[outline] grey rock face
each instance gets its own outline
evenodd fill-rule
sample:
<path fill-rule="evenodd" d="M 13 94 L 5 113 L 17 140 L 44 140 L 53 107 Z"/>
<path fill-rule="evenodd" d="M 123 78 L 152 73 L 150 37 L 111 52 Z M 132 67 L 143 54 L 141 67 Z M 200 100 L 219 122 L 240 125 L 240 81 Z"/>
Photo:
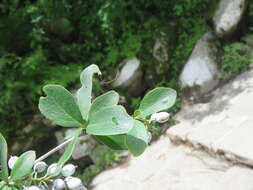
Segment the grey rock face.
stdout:
<path fill-rule="evenodd" d="M 24 127 L 20 133 L 20 135 L 18 139 L 9 147 L 9 152 L 14 155 L 17 155 L 22 153 L 28 150 L 38 150 L 42 152 L 48 150 L 45 150 L 45 143 L 49 143 L 47 145 L 53 144 L 54 142 L 50 135 L 55 132 L 53 127 L 49 127 L 47 126 L 52 126 L 51 122 L 46 119 L 40 114 L 35 114 L 29 123 L 29 124 Z"/>
<path fill-rule="evenodd" d="M 192 98 L 196 99 L 200 97 L 214 89 L 218 83 L 218 78 L 217 59 L 216 57 L 217 51 L 213 44 L 214 36 L 210 33 L 206 33 L 197 43 L 191 55 L 183 69 L 180 78 L 180 84 L 184 94 L 186 98 Z"/>
<path fill-rule="evenodd" d="M 215 90 L 213 98 L 208 103 L 204 103 L 191 105 L 185 105 L 177 115 L 176 119 L 180 121 L 180 124 L 176 125 L 168 130 L 167 133 L 173 142 L 177 142 L 179 144 L 186 144 L 209 152 L 217 157 L 227 160 L 229 160 L 237 164 L 242 164 L 253 167 L 253 151 L 249 151 L 253 145 L 253 140 L 252 136 L 253 132 L 253 111 L 252 107 L 253 85 L 253 69 L 251 68 L 250 70 L 240 75 L 221 88 Z"/>
<path fill-rule="evenodd" d="M 138 95 L 142 92 L 143 88 L 142 80 L 143 72 L 142 72 L 140 67 L 141 65 L 140 61 L 136 58 L 131 58 L 133 59 L 128 59 L 123 61 L 122 64 L 123 65 L 120 71 L 119 75 L 116 80 L 113 84 L 113 87 L 120 88 L 128 93 L 132 94 L 133 95 Z"/>
<path fill-rule="evenodd" d="M 164 62 L 168 61 L 168 55 L 167 50 L 168 52 L 166 45 L 166 43 L 164 39 L 157 39 L 153 48 L 153 55 L 156 60 L 160 62 Z"/>
<path fill-rule="evenodd" d="M 213 19 L 216 34 L 220 37 L 223 37 L 230 34 L 235 31 L 237 26 L 240 21 L 246 7 L 246 0 L 221 0 L 219 6 L 219 7 Z"/>
<path fill-rule="evenodd" d="M 88 156 L 91 151 L 95 146 L 97 144 L 95 140 L 89 135 L 83 135 L 85 136 L 80 136 L 78 140 L 72 155 L 72 158 L 75 160 L 77 160 L 86 156 Z M 59 145 L 60 144 L 66 139 L 72 135 L 75 130 L 73 129 L 67 129 L 69 130 L 64 130 L 56 132 L 55 135 L 57 139 Z M 62 154 L 64 151 L 64 149 L 62 149 L 61 152 Z"/>

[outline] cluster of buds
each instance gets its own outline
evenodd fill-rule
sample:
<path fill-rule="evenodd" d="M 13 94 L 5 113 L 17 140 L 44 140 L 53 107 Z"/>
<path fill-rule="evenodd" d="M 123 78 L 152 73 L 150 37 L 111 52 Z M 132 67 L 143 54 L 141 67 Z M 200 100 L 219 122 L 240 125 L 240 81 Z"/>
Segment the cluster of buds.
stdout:
<path fill-rule="evenodd" d="M 72 164 L 68 164 L 62 167 L 58 167 L 56 162 L 48 166 L 45 162 L 41 161 L 34 164 L 33 171 L 34 177 L 40 180 L 37 185 L 35 185 L 27 187 L 23 186 L 25 190 L 50 190 L 48 189 L 57 190 L 63 190 L 67 189 L 72 190 L 87 190 L 87 189 L 79 178 L 73 176 L 76 170 L 76 166 Z M 17 156 L 12 156 L 8 161 L 8 165 L 11 170 L 18 158 Z M 44 177 L 37 178 L 37 176 L 41 173 L 45 173 Z M 47 184 L 48 182 L 52 182 L 51 185 Z"/>

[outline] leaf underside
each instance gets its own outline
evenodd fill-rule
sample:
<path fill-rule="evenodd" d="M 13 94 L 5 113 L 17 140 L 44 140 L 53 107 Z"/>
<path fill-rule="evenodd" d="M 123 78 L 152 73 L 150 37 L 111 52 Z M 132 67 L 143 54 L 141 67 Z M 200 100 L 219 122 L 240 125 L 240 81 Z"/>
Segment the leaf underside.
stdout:
<path fill-rule="evenodd" d="M 101 136 L 114 135 L 124 134 L 127 133 L 133 126 L 133 121 L 132 117 L 129 116 L 125 110 L 124 107 L 117 105 L 118 106 L 113 106 L 107 107 L 91 115 L 88 125 L 86 129 L 86 132 L 93 135 L 103 135 Z"/>
<path fill-rule="evenodd" d="M 168 109 L 172 106 L 173 106 L 176 100 L 176 91 L 170 88 L 159 87 L 152 90 L 146 94 L 140 104 L 139 111 L 140 109 L 140 113 L 139 117 L 144 118 L 154 113 L 164 110 Z"/>
<path fill-rule="evenodd" d="M 74 136 L 72 138 L 74 139 L 70 142 L 72 143 L 69 143 L 64 153 L 59 160 L 57 164 L 58 167 L 62 167 L 70 158 L 74 150 L 76 144 L 78 140 L 78 138 L 82 130 L 81 128 L 80 128 L 76 130 Z"/>
<path fill-rule="evenodd" d="M 96 139 L 103 144 L 106 145 L 112 149 L 117 150 L 126 150 L 128 149 L 126 145 L 126 135 L 124 134 L 122 135 L 118 135 L 102 136 L 95 136 Z"/>
<path fill-rule="evenodd" d="M 77 92 L 77 100 L 79 108 L 81 112 L 82 118 L 87 121 L 88 119 L 88 114 L 90 109 L 91 103 L 92 84 L 92 80 L 93 76 L 95 73 L 100 74 L 102 74 L 101 73 L 97 65 L 91 64 L 93 65 L 91 65 L 85 69 L 84 70 L 81 74 L 80 79 L 82 85 L 80 89 Z"/>
<path fill-rule="evenodd" d="M 127 133 L 126 138 L 126 143 L 129 150 L 134 156 L 138 156 L 142 154 L 148 145 L 149 136 L 148 131 L 146 127 L 142 122 L 135 120 L 134 123 L 134 127 Z"/>
<path fill-rule="evenodd" d="M 114 91 L 110 91 L 94 99 L 94 101 L 92 103 L 89 114 L 90 115 L 94 114 L 104 108 L 111 106 L 117 105 L 119 100 L 119 94 Z"/>
<path fill-rule="evenodd" d="M 79 127 L 83 126 L 84 121 L 83 120 L 75 99 L 73 95 L 63 87 L 59 85 L 48 85 L 43 88 L 43 89 L 45 93 L 47 96 L 45 97 L 41 97 L 39 101 L 39 108 L 41 112 L 46 118 L 50 119 L 53 123 L 66 127 Z"/>
<path fill-rule="evenodd" d="M 8 172 L 7 161 L 7 156 L 8 152 L 6 140 L 4 138 L 0 132 L 0 180 L 4 180 L 7 181 L 8 179 L 8 174 L 9 176 Z"/>
<path fill-rule="evenodd" d="M 14 181 L 19 180 L 29 175 L 33 172 L 33 167 L 36 157 L 36 155 L 34 151 L 28 151 L 24 153 L 23 153 L 15 163 L 11 172 L 11 174 L 10 178 Z"/>

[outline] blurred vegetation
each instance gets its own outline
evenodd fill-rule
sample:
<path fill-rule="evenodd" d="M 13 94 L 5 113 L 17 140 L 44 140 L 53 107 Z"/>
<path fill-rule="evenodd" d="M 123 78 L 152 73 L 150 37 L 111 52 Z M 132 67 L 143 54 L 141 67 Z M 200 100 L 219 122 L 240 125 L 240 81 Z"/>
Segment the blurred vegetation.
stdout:
<path fill-rule="evenodd" d="M 18 137 L 22 130 L 32 119 L 34 114 L 38 112 L 37 106 L 39 97 L 42 93 L 41 88 L 48 83 L 60 84 L 69 88 L 74 87 L 83 68 L 93 63 L 98 65 L 102 71 L 104 81 L 112 80 L 115 76 L 120 62 L 124 59 L 136 56 L 141 60 L 146 85 L 148 89 L 158 86 L 167 86 L 177 89 L 180 94 L 177 81 L 180 73 L 196 42 L 204 33 L 212 29 L 212 18 L 220 0 L 141 0 L 137 1 L 131 0 L 38 0 L 1 0 L 0 5 L 0 119 L 0 130 L 9 140 Z M 227 80 L 232 78 L 248 66 L 252 61 L 253 38 L 248 35 L 243 38 L 237 38 L 221 42 L 217 41 L 222 56 L 220 66 L 224 74 L 222 79 Z M 101 160 L 86 169 L 83 178 L 88 182 L 100 171 L 119 159 L 119 153 L 109 150 L 100 155 Z M 153 57 L 152 52 L 155 40 L 160 38 L 164 39 L 168 50 L 169 59 L 165 62 L 159 62 Z M 253 25 L 253 2 L 250 1 L 244 24 L 246 29 L 241 33 L 252 33 L 250 29 Z M 127 97 L 129 110 L 138 106 L 141 97 Z M 95 93 L 100 94 L 111 86 L 103 85 L 95 78 Z M 181 102 L 180 95 L 177 104 L 170 111 L 175 114 L 180 108 Z M 160 133 L 161 129 L 154 128 L 154 134 Z"/>
<path fill-rule="evenodd" d="M 81 176 L 82 180 L 84 181 L 87 186 L 95 176 L 104 170 L 114 166 L 118 163 L 120 162 L 123 157 L 121 151 L 119 151 L 113 150 L 103 145 L 97 145 L 92 151 L 90 155 L 93 161 L 93 164 L 89 165 L 91 166 L 86 167 Z"/>
<path fill-rule="evenodd" d="M 117 65 L 125 58 L 136 56 L 141 59 L 145 73 L 145 78 L 149 88 L 160 85 L 176 87 L 178 75 L 194 45 L 201 35 L 209 29 L 207 23 L 213 14 L 210 8 L 216 5 L 213 0 L 173 0 L 169 1 L 155 0 L 141 0 L 137 3 L 132 0 L 121 1 L 109 0 L 60 0 L 56 1 L 46 0 L 13 0 L 0 2 L 0 45 L 0 115 L 1 119 L 0 130 L 7 136 L 15 137 L 15 131 L 26 125 L 37 110 L 37 103 L 43 85 L 50 83 L 60 84 L 72 87 L 78 79 L 78 76 L 83 68 L 92 63 L 98 64 L 104 74 L 103 78 L 110 80 L 115 76 Z M 153 58 L 151 51 L 155 41 L 161 35 L 165 36 L 170 57 L 168 62 L 160 63 Z M 98 81 L 96 85 L 97 93 L 101 93 L 106 86 L 100 86 Z M 131 104 L 139 105 L 135 98 Z"/>
<path fill-rule="evenodd" d="M 74 86 L 82 69 L 92 63 L 99 65 L 104 74 L 103 80 L 112 80 L 115 76 L 117 67 L 123 59 L 136 56 L 141 60 L 146 84 L 148 89 L 157 86 L 168 86 L 178 89 L 177 82 L 180 72 L 198 39 L 206 32 L 212 28 L 211 20 L 220 0 L 172 0 L 168 1 L 158 0 L 141 0 L 137 2 L 130 0 L 121 1 L 111 0 L 59 0 L 55 1 L 47 0 L 3 0 L 0 4 L 0 58 L 0 120 L 0 130 L 7 137 L 15 138 L 20 131 L 32 118 L 37 111 L 37 105 L 42 86 L 49 83 L 61 84 L 66 87 Z M 220 49 L 224 49 L 221 61 L 221 68 L 225 74 L 223 79 L 230 79 L 248 66 L 251 60 L 249 53 L 252 46 L 241 40 L 231 40 L 220 43 Z M 152 49 L 157 38 L 161 38 L 165 40 L 168 50 L 169 60 L 165 62 L 159 62 L 152 56 Z M 247 28 L 253 27 L 253 2 L 249 6 L 245 21 Z M 127 97 L 130 110 L 138 105 L 140 97 Z M 95 80 L 96 93 L 100 94 L 107 88 L 111 88 L 110 85 L 100 85 L 99 80 Z M 180 108 L 181 100 L 178 98 L 178 105 L 173 109 L 174 114 Z"/>

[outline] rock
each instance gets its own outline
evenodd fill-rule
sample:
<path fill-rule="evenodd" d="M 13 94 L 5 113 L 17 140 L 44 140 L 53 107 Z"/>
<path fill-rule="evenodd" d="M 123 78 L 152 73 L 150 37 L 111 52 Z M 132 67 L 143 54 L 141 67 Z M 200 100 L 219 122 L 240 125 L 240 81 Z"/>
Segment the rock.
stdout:
<path fill-rule="evenodd" d="M 93 150 L 90 155 L 90 157 L 94 164 L 100 165 L 99 164 L 103 161 L 103 157 L 102 159 L 104 153 L 108 151 L 109 148 L 107 146 L 103 145 L 100 145 L 96 146 Z"/>
<path fill-rule="evenodd" d="M 161 62 L 165 62 L 168 61 L 168 51 L 166 45 L 167 44 L 165 40 L 162 38 L 158 38 L 158 40 L 157 38 L 154 46 L 153 49 L 153 55 L 157 61 Z"/>
<path fill-rule="evenodd" d="M 22 129 L 20 133 L 18 138 L 16 138 L 14 143 L 9 147 L 9 152 L 13 155 L 18 155 L 28 150 L 34 150 L 36 151 L 38 155 L 47 152 L 49 148 L 53 147 L 55 143 L 55 139 L 51 137 L 55 129 L 50 121 L 46 119 L 40 114 L 35 114 L 31 120 L 31 122 Z M 45 146 L 45 142 L 47 145 L 49 146 Z"/>
<path fill-rule="evenodd" d="M 230 190 L 236 190 L 240 189 L 250 190 L 253 186 L 253 181 L 248 179 L 253 178 L 253 170 L 249 168 L 244 168 L 236 166 L 233 166 L 225 162 L 211 157 L 203 151 L 196 151 L 184 146 L 176 146 L 172 144 L 168 137 L 162 136 L 158 141 L 149 146 L 143 154 L 139 157 L 132 157 L 129 162 L 123 164 L 115 168 L 103 172 L 94 179 L 91 185 L 93 190 L 140 190 L 152 190 L 156 189 L 161 190 L 219 190 L 227 189 L 228 185 Z M 239 184 L 241 184 L 241 189 L 239 185 Z"/>
<path fill-rule="evenodd" d="M 89 135 L 82 135 L 84 136 L 80 136 L 78 140 L 72 155 L 72 158 L 75 160 L 77 160 L 86 156 L 88 156 L 91 151 L 95 146 L 98 143 Z M 61 144 L 64 140 L 72 135 L 75 130 L 76 129 L 69 129 L 65 130 L 59 131 L 55 133 L 56 139 L 57 137 L 58 144 Z M 64 152 L 64 149 L 63 149 L 59 151 L 62 153 Z"/>
<path fill-rule="evenodd" d="M 227 36 L 233 33 L 236 29 L 241 19 L 245 9 L 246 9 L 246 0 L 221 0 L 219 6 L 219 7 L 213 19 L 214 24 L 215 32 L 217 35 L 217 36 L 222 37 Z"/>
<path fill-rule="evenodd" d="M 119 88 L 133 95 L 138 95 L 142 93 L 144 89 L 143 80 L 142 81 L 143 73 L 141 70 L 141 66 L 140 62 L 137 58 L 133 58 L 131 59 L 127 59 L 122 62 L 121 65 L 123 65 L 120 71 L 119 75 L 116 80 L 113 84 L 113 87 Z"/>
<path fill-rule="evenodd" d="M 176 125 L 168 130 L 167 133 L 173 142 L 180 144 L 187 144 L 193 147 L 202 149 L 222 159 L 230 160 L 231 162 L 245 165 L 253 167 L 253 153 L 251 149 L 253 145 L 253 140 L 252 136 L 253 130 L 253 111 L 251 101 L 252 103 L 253 89 L 253 68 L 237 77 L 232 81 L 221 88 L 216 90 L 213 97 L 210 101 L 211 102 L 185 106 L 178 114 L 176 119 L 180 121 L 180 124 Z"/>
<path fill-rule="evenodd" d="M 183 91 L 184 96 L 188 99 L 193 99 L 195 100 L 200 99 L 197 101 L 202 101 L 201 98 L 216 87 L 219 81 L 218 76 L 219 73 L 217 67 L 217 50 L 213 44 L 214 36 L 210 33 L 206 33 L 197 43 L 191 55 L 183 69 L 179 79 L 180 85 Z"/>

